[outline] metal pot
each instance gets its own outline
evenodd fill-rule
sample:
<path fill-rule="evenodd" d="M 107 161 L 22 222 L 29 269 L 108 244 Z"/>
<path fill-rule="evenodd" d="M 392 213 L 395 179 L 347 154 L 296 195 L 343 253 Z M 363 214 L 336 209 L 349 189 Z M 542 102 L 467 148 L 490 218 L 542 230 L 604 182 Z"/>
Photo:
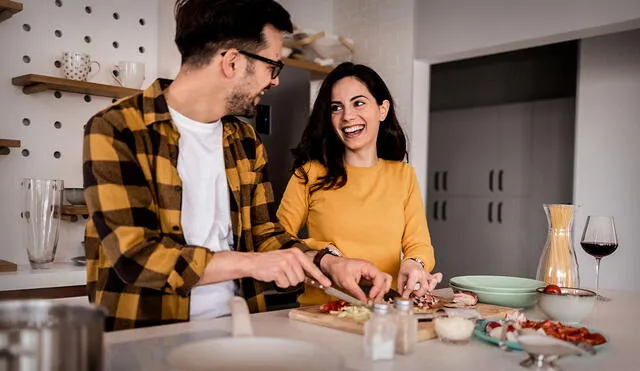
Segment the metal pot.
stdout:
<path fill-rule="evenodd" d="M 101 371 L 105 369 L 103 355 L 103 335 L 105 312 L 102 308 L 88 304 L 84 305 L 71 305 L 42 300 L 16 300 L 14 301 L 0 301 L 0 371 Z"/>

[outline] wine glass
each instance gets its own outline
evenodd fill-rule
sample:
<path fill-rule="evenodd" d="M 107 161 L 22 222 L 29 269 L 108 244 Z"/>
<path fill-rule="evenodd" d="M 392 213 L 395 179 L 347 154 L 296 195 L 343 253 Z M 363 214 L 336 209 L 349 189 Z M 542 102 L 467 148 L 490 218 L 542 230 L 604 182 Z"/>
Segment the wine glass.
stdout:
<path fill-rule="evenodd" d="M 613 217 L 607 216 L 588 216 L 581 240 L 581 245 L 584 251 L 596 259 L 596 291 L 598 300 L 605 301 L 610 301 L 611 299 L 604 297 L 599 294 L 599 268 L 601 259 L 606 256 L 611 255 L 618 247 L 618 240 Z"/>

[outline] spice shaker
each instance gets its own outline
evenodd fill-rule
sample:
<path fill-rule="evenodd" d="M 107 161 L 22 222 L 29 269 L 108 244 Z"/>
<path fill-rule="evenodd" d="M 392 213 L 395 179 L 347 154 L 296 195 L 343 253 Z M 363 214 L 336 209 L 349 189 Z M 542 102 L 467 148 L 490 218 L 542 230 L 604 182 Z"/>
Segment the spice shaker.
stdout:
<path fill-rule="evenodd" d="M 396 353 L 401 354 L 409 354 L 413 352 L 417 341 L 418 329 L 418 322 L 413 313 L 413 304 L 412 300 L 400 298 L 395 299 L 397 331 L 396 335 L 395 348 Z"/>
<path fill-rule="evenodd" d="M 388 360 L 393 359 L 395 351 L 395 343 L 397 328 L 395 319 L 391 312 L 392 308 L 390 304 L 374 304 L 372 316 L 364 325 L 364 334 L 363 341 L 365 357 L 371 360 Z"/>

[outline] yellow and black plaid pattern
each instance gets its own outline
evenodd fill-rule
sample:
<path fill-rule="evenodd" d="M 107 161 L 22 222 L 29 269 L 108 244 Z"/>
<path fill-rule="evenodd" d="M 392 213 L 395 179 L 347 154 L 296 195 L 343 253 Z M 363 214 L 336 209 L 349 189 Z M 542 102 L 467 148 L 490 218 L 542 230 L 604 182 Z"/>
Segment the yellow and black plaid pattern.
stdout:
<path fill-rule="evenodd" d="M 83 164 L 85 196 L 90 214 L 85 233 L 85 245 L 87 260 L 87 287 L 90 301 L 103 306 L 108 310 L 106 330 L 114 330 L 180 322 L 189 320 L 189 292 L 200 278 L 214 253 L 201 246 L 186 246 L 181 225 L 181 199 L 182 183 L 177 170 L 179 133 L 172 121 L 163 91 L 172 81 L 159 79 L 141 94 L 123 99 L 92 117 L 87 124 L 84 135 Z M 251 126 L 233 117 L 225 117 L 223 140 L 225 165 L 230 195 L 231 216 L 235 250 L 244 252 L 265 251 L 294 247 L 306 250 L 306 246 L 286 233 L 276 221 L 273 192 L 269 182 L 265 148 Z M 261 284 L 253 279 L 245 278 L 238 281 L 241 293 L 247 300 L 252 312 L 266 310 Z"/>

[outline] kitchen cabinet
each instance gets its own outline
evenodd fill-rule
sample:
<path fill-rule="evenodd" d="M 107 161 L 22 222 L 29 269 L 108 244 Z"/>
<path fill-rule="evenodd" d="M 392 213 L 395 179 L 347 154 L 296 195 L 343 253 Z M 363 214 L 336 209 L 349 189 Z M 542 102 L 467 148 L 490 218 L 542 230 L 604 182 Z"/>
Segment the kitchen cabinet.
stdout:
<path fill-rule="evenodd" d="M 524 195 L 528 193 L 528 185 L 525 180 L 531 158 L 532 104 L 520 104 L 433 112 L 430 121 L 431 135 L 429 158 L 430 177 L 434 179 L 433 190 L 445 190 L 451 194 L 463 196 L 484 196 L 499 193 L 507 195 Z M 440 180 L 440 184 L 436 184 L 434 180 Z"/>
<path fill-rule="evenodd" d="M 431 112 L 430 120 L 429 167 L 429 183 L 427 199 L 429 227 L 436 255 L 436 270 L 441 271 L 448 277 L 471 274 L 489 274 L 533 277 L 546 234 L 546 219 L 542 210 L 542 203 L 571 203 L 573 140 L 573 98 Z"/>

